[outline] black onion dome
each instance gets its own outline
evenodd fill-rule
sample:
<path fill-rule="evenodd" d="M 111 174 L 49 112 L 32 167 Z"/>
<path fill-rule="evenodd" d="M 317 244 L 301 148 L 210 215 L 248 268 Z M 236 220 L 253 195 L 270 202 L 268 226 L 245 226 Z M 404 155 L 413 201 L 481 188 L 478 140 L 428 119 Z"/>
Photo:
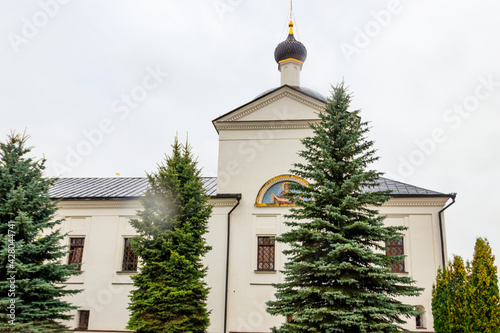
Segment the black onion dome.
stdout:
<path fill-rule="evenodd" d="M 307 51 L 305 46 L 300 42 L 295 39 L 293 33 L 288 35 L 287 39 L 279 44 L 276 48 L 274 54 L 275 59 L 277 63 L 283 60 L 291 58 L 304 62 L 307 57 Z"/>

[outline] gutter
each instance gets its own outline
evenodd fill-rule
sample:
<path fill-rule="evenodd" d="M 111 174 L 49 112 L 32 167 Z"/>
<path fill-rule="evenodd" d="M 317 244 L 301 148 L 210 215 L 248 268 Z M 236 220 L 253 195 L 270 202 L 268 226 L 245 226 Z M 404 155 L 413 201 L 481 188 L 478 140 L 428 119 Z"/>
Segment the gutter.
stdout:
<path fill-rule="evenodd" d="M 237 202 L 235 206 L 228 212 L 227 217 L 227 245 L 226 262 L 226 266 L 225 289 L 225 295 L 224 316 L 224 328 L 223 333 L 226 333 L 227 328 L 228 310 L 228 300 L 229 266 L 230 243 L 230 215 L 236 208 L 240 203 L 242 195 L 241 194 L 237 194 L 230 197 L 236 198 Z M 224 195 L 218 195 L 219 198 Z"/>
<path fill-rule="evenodd" d="M 445 258 L 444 241 L 443 228 L 442 213 L 449 207 L 455 203 L 455 200 L 457 193 L 450 193 L 449 196 L 452 200 L 453 201 L 438 212 L 439 223 L 440 235 L 441 244 L 442 260 L 442 268 L 445 268 Z"/>

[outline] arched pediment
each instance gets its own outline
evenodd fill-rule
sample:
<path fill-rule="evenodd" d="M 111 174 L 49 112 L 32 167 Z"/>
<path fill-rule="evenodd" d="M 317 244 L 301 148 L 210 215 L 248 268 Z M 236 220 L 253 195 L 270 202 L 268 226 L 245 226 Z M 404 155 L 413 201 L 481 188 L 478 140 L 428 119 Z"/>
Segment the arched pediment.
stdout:
<path fill-rule="evenodd" d="M 260 190 L 258 194 L 256 199 L 255 206 L 294 206 L 294 204 L 284 197 L 284 194 L 290 191 L 287 185 L 292 182 L 305 185 L 309 185 L 305 180 L 299 177 L 291 175 L 281 175 L 271 179 L 264 184 Z"/>

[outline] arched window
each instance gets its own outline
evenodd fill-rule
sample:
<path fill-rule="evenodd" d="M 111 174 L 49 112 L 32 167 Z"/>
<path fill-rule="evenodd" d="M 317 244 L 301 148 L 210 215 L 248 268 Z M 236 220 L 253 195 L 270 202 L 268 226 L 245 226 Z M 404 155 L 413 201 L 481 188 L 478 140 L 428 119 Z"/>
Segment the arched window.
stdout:
<path fill-rule="evenodd" d="M 422 311 L 423 313 L 416 316 L 415 320 L 417 329 L 424 329 L 426 328 L 425 321 L 425 309 L 423 306 L 419 305 L 418 307 L 417 305 L 417 310 Z"/>

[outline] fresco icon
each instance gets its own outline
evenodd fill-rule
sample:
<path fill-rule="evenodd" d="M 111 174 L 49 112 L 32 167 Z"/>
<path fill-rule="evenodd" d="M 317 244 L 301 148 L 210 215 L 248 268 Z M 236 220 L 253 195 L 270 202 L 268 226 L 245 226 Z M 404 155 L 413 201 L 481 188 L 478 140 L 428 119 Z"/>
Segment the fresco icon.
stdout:
<path fill-rule="evenodd" d="M 285 204 L 293 204 L 290 200 L 285 197 L 285 194 L 290 192 L 289 186 L 289 182 L 285 181 L 284 182 L 280 182 L 275 184 L 268 190 L 264 196 L 263 201 L 263 203 L 270 204 L 276 204 L 280 205 Z"/>
<path fill-rule="evenodd" d="M 304 180 L 300 178 L 293 175 L 281 175 L 271 179 L 264 184 L 260 190 L 257 196 L 255 204 L 257 206 L 294 206 L 294 203 L 290 199 L 286 197 L 288 193 L 293 192 L 295 198 L 303 199 L 302 198 L 299 192 L 291 189 L 293 183 L 300 184 L 308 186 L 308 183 Z"/>

